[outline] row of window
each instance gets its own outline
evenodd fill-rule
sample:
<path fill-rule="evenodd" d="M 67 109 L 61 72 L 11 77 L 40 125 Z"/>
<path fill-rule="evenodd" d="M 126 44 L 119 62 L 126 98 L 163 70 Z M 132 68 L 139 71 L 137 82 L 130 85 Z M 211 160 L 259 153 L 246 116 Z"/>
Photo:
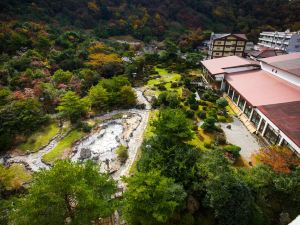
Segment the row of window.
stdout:
<path fill-rule="evenodd" d="M 245 45 L 245 41 L 225 41 L 227 42 L 223 41 L 216 41 L 215 40 L 214 45 L 225 45 L 223 44 L 228 45 L 236 45 L 241 46 Z"/>
<path fill-rule="evenodd" d="M 213 52 L 213 56 L 233 56 L 234 55 L 239 56 L 243 56 L 243 53 L 241 52 L 234 52 L 236 53 L 232 52 L 223 52 L 225 53 L 221 52 Z"/>

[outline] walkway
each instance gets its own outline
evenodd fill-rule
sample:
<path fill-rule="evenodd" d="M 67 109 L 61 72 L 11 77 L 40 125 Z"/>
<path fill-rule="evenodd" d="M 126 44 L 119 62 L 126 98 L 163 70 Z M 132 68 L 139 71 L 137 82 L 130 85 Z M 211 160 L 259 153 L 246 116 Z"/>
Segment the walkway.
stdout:
<path fill-rule="evenodd" d="M 240 155 L 248 162 L 251 161 L 251 155 L 254 153 L 263 146 L 260 144 L 256 136 L 255 135 L 250 133 L 244 125 L 238 118 L 234 117 L 233 118 L 233 122 L 229 125 L 231 125 L 231 129 L 225 127 L 230 124 L 222 123 L 220 123 L 221 126 L 225 133 L 228 142 L 237 146 L 241 147 Z"/>

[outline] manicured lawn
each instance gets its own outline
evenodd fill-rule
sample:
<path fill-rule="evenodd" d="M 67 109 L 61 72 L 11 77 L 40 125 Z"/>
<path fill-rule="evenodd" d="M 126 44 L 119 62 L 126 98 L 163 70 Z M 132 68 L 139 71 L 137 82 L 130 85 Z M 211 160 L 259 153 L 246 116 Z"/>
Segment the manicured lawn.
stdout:
<path fill-rule="evenodd" d="M 59 128 L 57 123 L 55 122 L 54 122 L 49 125 L 34 133 L 29 137 L 25 143 L 23 143 L 16 148 L 19 149 L 23 151 L 28 151 L 26 150 L 33 151 L 38 151 L 39 149 L 40 148 L 47 144 L 51 139 L 52 138 L 59 132 L 60 128 Z"/>
<path fill-rule="evenodd" d="M 167 90 L 176 90 L 181 97 L 182 95 L 182 89 L 181 87 L 175 88 L 171 88 L 171 83 L 180 81 L 181 77 L 181 75 L 177 73 L 169 73 L 166 69 L 158 68 L 156 67 L 155 69 L 161 77 L 156 79 L 157 78 L 150 79 L 147 84 L 146 86 L 149 88 L 154 88 L 156 84 L 157 85 L 161 83 L 165 83 L 164 87 L 165 86 Z M 155 95 L 159 95 L 161 91 L 157 90 L 153 92 L 155 92 Z M 154 75 L 153 75 L 154 77 L 156 76 Z"/>
<path fill-rule="evenodd" d="M 10 190 L 17 189 L 21 187 L 24 183 L 29 182 L 32 178 L 32 177 L 31 173 L 26 170 L 23 164 L 13 164 L 8 168 L 6 168 L 0 165 L 0 180 L 2 184 L 4 184 L 5 189 Z"/>
<path fill-rule="evenodd" d="M 149 138 L 153 135 L 151 123 L 155 120 L 156 120 L 158 116 L 159 111 L 158 109 L 156 110 L 152 110 L 149 115 L 148 123 L 144 133 L 144 137 L 145 139 Z"/>
<path fill-rule="evenodd" d="M 57 160 L 60 159 L 64 158 L 65 152 L 71 149 L 72 145 L 74 142 L 82 137 L 83 137 L 84 133 L 82 131 L 74 130 L 67 135 L 67 136 L 62 139 L 52 151 L 48 153 L 43 156 L 43 160 L 49 163 L 52 163 Z"/>
<path fill-rule="evenodd" d="M 196 146 L 197 146 L 197 147 L 205 150 L 207 149 L 204 144 L 206 143 L 208 144 L 212 143 L 214 138 L 213 139 L 213 134 L 209 134 L 204 132 L 203 129 L 199 128 L 198 129 L 198 130 L 195 134 L 194 138 L 188 143 Z"/>

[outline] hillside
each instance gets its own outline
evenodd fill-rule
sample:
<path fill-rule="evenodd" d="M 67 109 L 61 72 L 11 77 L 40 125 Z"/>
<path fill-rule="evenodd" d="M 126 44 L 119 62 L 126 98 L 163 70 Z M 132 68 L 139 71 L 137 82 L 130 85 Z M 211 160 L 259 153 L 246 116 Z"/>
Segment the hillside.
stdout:
<path fill-rule="evenodd" d="M 294 0 L 188 0 L 91 0 L 47 0 L 43 1 L 33 0 L 5 0 L 0 2 L 0 17 L 2 21 L 16 19 L 42 21 L 56 25 L 65 26 L 72 26 L 77 28 L 92 29 L 99 35 L 103 37 L 118 35 L 130 34 L 139 39 L 148 41 L 155 39 L 163 39 L 167 37 L 175 38 L 189 29 L 212 30 L 216 32 L 229 32 L 233 31 L 247 33 L 250 39 L 255 40 L 258 33 L 262 30 L 284 30 L 289 28 L 293 30 L 300 30 L 300 0 Z"/>

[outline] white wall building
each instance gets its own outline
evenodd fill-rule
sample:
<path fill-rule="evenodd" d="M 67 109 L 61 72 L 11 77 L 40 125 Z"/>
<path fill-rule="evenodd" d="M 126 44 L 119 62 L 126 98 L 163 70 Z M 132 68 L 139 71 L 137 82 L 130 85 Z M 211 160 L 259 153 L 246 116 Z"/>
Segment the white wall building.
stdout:
<path fill-rule="evenodd" d="M 300 52 L 300 31 L 296 32 L 291 32 L 288 30 L 284 32 L 264 32 L 260 33 L 260 35 L 258 45 L 259 45 L 271 48 L 283 50 L 289 53 L 298 52 Z"/>

